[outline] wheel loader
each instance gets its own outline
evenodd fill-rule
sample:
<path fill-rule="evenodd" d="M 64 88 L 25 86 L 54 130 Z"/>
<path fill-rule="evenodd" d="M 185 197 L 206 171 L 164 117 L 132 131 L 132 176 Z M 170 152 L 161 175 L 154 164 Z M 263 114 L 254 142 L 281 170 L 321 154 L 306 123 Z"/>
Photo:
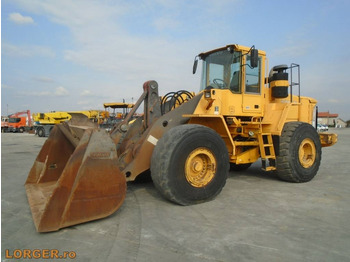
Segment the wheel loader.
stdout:
<path fill-rule="evenodd" d="M 312 125 L 316 100 L 312 98 L 300 96 L 299 66 L 295 64 L 275 66 L 268 72 L 266 55 L 264 51 L 235 44 L 231 44 L 211 51 L 200 53 L 195 59 L 192 73 L 196 72 L 198 61 L 202 60 L 202 72 L 200 90 L 197 95 L 183 90 L 159 96 L 157 81 L 144 82 L 142 94 L 128 115 L 108 133 L 100 129 L 92 123 L 78 119 L 73 119 L 55 126 L 36 159 L 25 183 L 25 187 L 35 226 L 38 232 L 54 231 L 77 224 L 102 218 L 112 214 L 122 205 L 126 194 L 127 182 L 132 181 L 145 172 L 150 172 L 155 187 L 166 199 L 181 205 L 189 205 L 211 200 L 221 192 L 230 171 L 247 169 L 253 163 L 261 158 L 262 169 L 276 174 L 280 179 L 290 182 L 308 182 L 315 176 L 319 168 L 321 159 L 321 148 L 336 144 L 337 138 L 336 134 L 318 133 Z M 131 121 L 132 117 L 141 105 L 144 109 L 143 116 Z"/>

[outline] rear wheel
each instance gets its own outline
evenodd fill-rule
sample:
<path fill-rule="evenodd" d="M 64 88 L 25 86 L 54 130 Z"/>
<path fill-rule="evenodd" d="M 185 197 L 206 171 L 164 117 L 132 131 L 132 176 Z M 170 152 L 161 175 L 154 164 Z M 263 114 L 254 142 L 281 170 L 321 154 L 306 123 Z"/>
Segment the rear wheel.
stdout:
<path fill-rule="evenodd" d="M 153 152 L 151 162 L 151 175 L 155 186 L 160 192 L 165 197 L 169 200 L 182 205 L 188 205 L 203 202 L 212 199 L 220 193 L 226 182 L 229 169 L 229 159 L 227 149 L 225 144 L 221 137 L 213 130 L 207 127 L 199 125 L 182 125 L 170 129 L 158 142 Z"/>
<path fill-rule="evenodd" d="M 40 127 L 37 132 L 38 132 L 38 136 L 40 137 L 44 137 L 45 136 L 45 132 L 44 128 Z"/>
<path fill-rule="evenodd" d="M 314 127 L 307 123 L 297 122 L 287 122 L 284 127 L 280 139 L 280 145 L 279 156 L 277 156 L 277 175 L 283 180 L 291 182 L 308 182 L 315 176 L 319 168 L 321 159 L 321 145 L 318 133 Z"/>

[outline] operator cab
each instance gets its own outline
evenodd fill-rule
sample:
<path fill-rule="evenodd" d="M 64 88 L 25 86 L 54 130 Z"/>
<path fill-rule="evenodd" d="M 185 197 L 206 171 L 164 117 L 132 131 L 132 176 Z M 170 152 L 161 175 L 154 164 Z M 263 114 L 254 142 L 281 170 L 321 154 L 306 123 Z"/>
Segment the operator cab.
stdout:
<path fill-rule="evenodd" d="M 11 123 L 19 123 L 21 120 L 21 118 L 14 118 L 16 117 L 12 118 L 10 117 L 8 122 Z"/>
<path fill-rule="evenodd" d="M 202 74 L 200 90 L 211 89 L 229 89 L 232 93 L 239 94 L 243 92 L 248 93 L 260 93 L 260 85 L 259 81 L 260 77 L 260 66 L 261 62 L 258 56 L 258 51 L 252 47 L 249 51 L 244 53 L 242 51 L 236 50 L 235 44 L 222 48 L 199 54 L 196 58 L 193 69 L 193 73 L 195 73 L 199 58 L 203 60 Z M 242 85 L 242 80 L 244 80 L 244 85 Z"/>
<path fill-rule="evenodd" d="M 228 46 L 202 53 L 196 56 L 193 68 L 195 74 L 199 58 L 203 61 L 202 74 L 201 78 L 200 91 L 204 91 L 206 98 L 214 98 L 215 95 L 223 104 L 217 105 L 222 115 L 228 116 L 232 115 L 249 116 L 253 114 L 262 116 L 263 108 L 264 91 L 262 89 L 265 83 L 264 73 L 265 52 L 259 51 L 253 47 L 250 48 L 238 45 L 228 45 Z M 228 102 L 223 103 L 224 99 Z M 221 96 L 220 100 L 217 96 Z"/>

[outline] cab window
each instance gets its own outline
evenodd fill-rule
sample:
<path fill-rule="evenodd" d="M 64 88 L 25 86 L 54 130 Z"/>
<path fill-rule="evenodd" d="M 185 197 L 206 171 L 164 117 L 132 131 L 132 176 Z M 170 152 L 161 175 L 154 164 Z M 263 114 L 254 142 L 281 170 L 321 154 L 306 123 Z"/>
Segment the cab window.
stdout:
<path fill-rule="evenodd" d="M 19 123 L 21 119 L 19 118 L 9 118 L 9 123 Z"/>
<path fill-rule="evenodd" d="M 259 58 L 258 67 L 254 68 L 252 68 L 249 66 L 250 62 L 250 55 L 247 55 L 247 59 L 245 69 L 246 74 L 245 75 L 245 92 L 247 93 L 251 93 L 260 94 L 260 78 L 261 58 Z"/>
<path fill-rule="evenodd" d="M 237 52 L 231 53 L 226 50 L 223 50 L 210 54 L 203 59 L 203 68 L 201 84 L 201 91 L 207 88 L 222 89 L 229 89 L 235 93 L 240 93 L 241 71 L 241 52 Z"/>
<path fill-rule="evenodd" d="M 240 77 L 241 73 L 241 57 L 240 52 L 239 54 L 235 56 L 231 65 L 231 71 L 230 69 L 231 74 L 230 85 L 230 90 L 234 93 L 241 93 Z"/>

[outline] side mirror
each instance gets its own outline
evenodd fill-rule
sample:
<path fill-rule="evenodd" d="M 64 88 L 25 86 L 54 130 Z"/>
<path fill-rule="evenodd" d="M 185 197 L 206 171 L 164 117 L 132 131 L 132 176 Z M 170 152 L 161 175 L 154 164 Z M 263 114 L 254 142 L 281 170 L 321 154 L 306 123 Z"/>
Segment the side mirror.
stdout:
<path fill-rule="evenodd" d="M 193 74 L 195 74 L 197 69 L 198 61 L 198 59 L 199 61 L 198 56 L 196 56 L 194 61 L 193 70 Z"/>
<path fill-rule="evenodd" d="M 254 68 L 258 67 L 258 50 L 254 48 L 255 49 L 251 49 L 250 54 L 250 65 L 253 69 Z"/>

